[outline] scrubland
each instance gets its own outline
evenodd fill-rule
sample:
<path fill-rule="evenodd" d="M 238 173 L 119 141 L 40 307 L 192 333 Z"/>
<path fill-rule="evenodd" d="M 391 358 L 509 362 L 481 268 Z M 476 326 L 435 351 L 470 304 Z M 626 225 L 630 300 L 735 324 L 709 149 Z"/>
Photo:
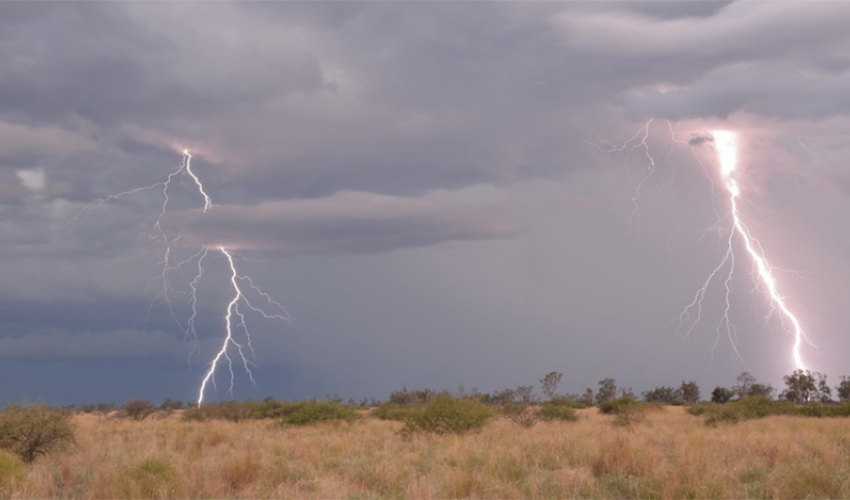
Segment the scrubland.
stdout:
<path fill-rule="evenodd" d="M 482 430 L 458 435 L 400 434 L 403 423 L 365 416 L 353 422 L 331 422 L 307 426 L 282 427 L 267 420 L 185 422 L 177 413 L 138 421 L 83 414 L 74 416 L 75 443 L 62 452 L 47 454 L 27 466 L 25 474 L 0 485 L 0 497 L 16 498 L 594 498 L 850 498 L 850 421 L 845 418 L 809 418 L 797 416 L 775 416 L 712 427 L 678 407 L 663 407 L 649 411 L 645 419 L 628 426 L 613 426 L 613 418 L 590 408 L 578 411 L 577 422 L 545 421 L 526 429 L 503 417 L 494 418 Z"/>

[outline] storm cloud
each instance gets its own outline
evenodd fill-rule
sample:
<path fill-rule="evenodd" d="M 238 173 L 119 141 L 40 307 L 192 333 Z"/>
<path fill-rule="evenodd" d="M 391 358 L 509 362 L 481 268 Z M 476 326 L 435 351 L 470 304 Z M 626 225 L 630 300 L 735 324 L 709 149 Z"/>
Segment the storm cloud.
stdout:
<path fill-rule="evenodd" d="M 826 1 L 739 2 L 0 2 L 0 197 L 1 353 L 5 370 L 32 377 L 7 394 L 81 402 L 115 395 L 188 398 L 223 330 L 221 311 L 231 294 L 224 259 L 210 257 L 199 301 L 199 345 L 186 339 L 192 265 L 175 268 L 171 306 L 164 300 L 161 265 L 168 245 L 175 263 L 220 244 L 235 251 L 240 268 L 291 313 L 290 324 L 250 320 L 258 355 L 257 390 L 238 383 L 239 396 L 319 397 L 329 394 L 382 397 L 401 386 L 496 389 L 533 383 L 552 369 L 565 373 L 564 391 L 577 392 L 611 375 L 641 390 L 693 378 L 704 386 L 730 383 L 745 369 L 778 386 L 788 369 L 788 337 L 772 319 L 743 267 L 735 274 L 733 315 L 741 324 L 737 340 L 719 335 L 715 325 L 724 299 L 709 293 L 704 325 L 687 334 L 674 321 L 724 255 L 725 202 L 714 169 L 712 130 L 734 130 L 740 133 L 745 215 L 778 270 L 782 287 L 821 350 L 806 353 L 814 369 L 842 376 L 840 362 L 824 354 L 850 348 L 841 336 L 850 236 L 842 220 L 849 207 L 850 4 Z M 213 204 L 208 211 L 193 179 L 180 170 L 184 149 Z M 62 393 L 43 374 L 87 381 Z M 113 360 L 135 360 L 122 380 Z M 162 375 L 186 378 L 176 395 Z M 166 205 L 163 184 L 173 174 Z"/>

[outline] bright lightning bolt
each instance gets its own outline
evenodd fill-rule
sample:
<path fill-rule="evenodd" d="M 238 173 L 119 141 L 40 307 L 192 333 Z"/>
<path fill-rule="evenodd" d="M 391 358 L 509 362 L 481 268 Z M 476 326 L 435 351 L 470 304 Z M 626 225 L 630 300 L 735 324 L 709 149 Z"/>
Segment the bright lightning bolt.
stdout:
<path fill-rule="evenodd" d="M 169 189 L 174 179 L 184 175 L 189 177 L 204 201 L 203 212 L 205 213 L 214 206 L 200 179 L 191 168 L 192 155 L 187 150 L 183 150 L 183 159 L 178 169 L 170 173 L 165 180 L 148 186 L 136 188 L 93 201 L 67 222 L 66 226 L 87 212 L 107 202 L 135 194 L 160 188 L 163 200 L 159 213 L 153 225 L 157 233 L 156 239 L 166 243 L 166 250 L 160 263 L 162 267 L 159 278 L 161 289 L 152 300 L 148 312 L 149 317 L 155 301 L 161 297 L 165 300 L 170 315 L 185 333 L 187 339 L 191 338 L 194 345 L 192 352 L 197 351 L 198 338 L 196 330 L 198 315 L 198 290 L 205 268 L 205 262 L 211 250 L 217 251 L 224 256 L 228 263 L 230 288 L 233 294 L 228 302 L 223 319 L 226 334 L 220 348 L 212 360 L 201 381 L 197 402 L 199 406 L 203 403 L 205 392 L 209 384 L 215 386 L 215 376 L 218 366 L 223 363 L 227 363 L 230 379 L 229 393 L 234 389 L 235 376 L 231 354 L 234 350 L 249 379 L 254 383 L 253 375 L 250 369 L 254 352 L 245 314 L 249 311 L 266 319 L 289 321 L 289 317 L 284 307 L 255 285 L 251 278 L 238 272 L 232 251 L 223 246 L 201 248 L 198 252 L 181 261 L 172 263 L 172 244 L 179 240 L 180 236 L 169 239 L 163 228 L 163 222 L 170 202 Z M 180 292 L 173 287 L 170 274 L 190 264 L 195 266 L 194 275 L 187 285 L 191 313 L 184 326 L 175 312 L 172 303 L 172 295 Z M 263 301 L 264 305 L 254 305 L 246 295 L 246 290 Z M 244 340 L 237 340 L 239 333 Z M 272 308 L 278 312 L 267 312 Z"/>
<path fill-rule="evenodd" d="M 727 265 L 729 270 L 724 279 L 725 293 L 725 306 L 723 320 L 718 329 L 725 325 L 726 332 L 736 353 L 740 357 L 733 338 L 735 328 L 729 317 L 731 306 L 731 284 L 735 267 L 734 245 L 736 236 L 741 239 L 748 255 L 756 269 L 759 281 L 765 285 L 771 306 L 771 311 L 779 309 L 784 324 L 790 323 L 794 341 L 792 352 L 792 359 L 796 369 L 801 370 L 806 369 L 801 352 L 803 341 L 810 343 L 804 332 L 801 323 L 788 307 L 783 296 L 779 292 L 777 282 L 761 244 L 752 234 L 740 216 L 739 205 L 741 190 L 735 175 L 739 166 L 738 151 L 738 137 L 736 133 L 728 131 L 713 131 L 712 135 L 717 156 L 720 177 L 726 192 L 729 194 L 730 213 L 732 224 L 727 240 L 727 247 L 724 257 L 709 275 L 702 287 L 696 292 L 694 299 L 685 309 L 679 317 L 681 323 L 691 318 L 692 310 L 695 317 L 689 332 L 701 321 L 702 301 L 710 284 Z"/>

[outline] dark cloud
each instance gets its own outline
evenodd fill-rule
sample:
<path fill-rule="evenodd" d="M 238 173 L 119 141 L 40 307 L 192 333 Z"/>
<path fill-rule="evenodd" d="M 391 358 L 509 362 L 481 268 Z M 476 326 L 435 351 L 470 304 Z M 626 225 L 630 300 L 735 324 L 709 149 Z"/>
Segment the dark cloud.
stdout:
<path fill-rule="evenodd" d="M 694 339 L 694 345 L 669 342 L 668 323 L 710 273 L 726 242 L 715 238 L 725 209 L 712 168 L 711 129 L 738 130 L 742 147 L 740 179 L 752 225 L 770 256 L 804 268 L 813 245 L 848 248 L 844 231 L 823 221 L 847 212 L 850 46 L 847 2 L 612 2 L 0 2 L 0 254 L 3 373 L 67 373 L 68 380 L 107 380 L 90 393 L 113 394 L 114 360 L 128 360 L 127 374 L 161 383 L 161 373 L 198 378 L 173 351 L 184 354 L 188 288 L 192 265 L 175 269 L 172 311 L 163 303 L 161 273 L 167 238 L 172 244 L 171 265 L 194 254 L 199 246 L 227 245 L 243 254 L 239 263 L 292 312 L 292 328 L 278 338 L 279 325 L 260 325 L 256 332 L 279 393 L 315 396 L 362 387 L 382 390 L 462 382 L 488 390 L 538 381 L 542 367 L 573 373 L 571 391 L 607 376 L 635 377 L 633 385 L 666 384 L 690 377 L 727 384 L 707 358 L 716 337 Z M 842 253 L 823 251 L 803 289 L 823 289 L 822 300 L 799 294 L 815 333 L 844 323 L 827 306 L 841 294 Z M 221 338 L 223 305 L 231 297 L 223 261 L 210 258 L 198 322 L 204 354 Z M 205 213 L 195 182 L 185 174 L 173 177 L 165 213 L 162 182 L 179 169 L 184 148 L 193 152 L 193 167 L 216 206 Z M 753 337 L 744 346 L 780 383 L 783 368 L 763 348 L 785 349 L 780 340 Z M 779 228 L 809 236 L 781 239 Z M 678 378 L 656 380 L 664 369 Z"/>
<path fill-rule="evenodd" d="M 698 146 L 706 142 L 713 142 L 713 136 L 709 134 L 701 135 L 695 135 L 687 142 L 691 146 Z"/>

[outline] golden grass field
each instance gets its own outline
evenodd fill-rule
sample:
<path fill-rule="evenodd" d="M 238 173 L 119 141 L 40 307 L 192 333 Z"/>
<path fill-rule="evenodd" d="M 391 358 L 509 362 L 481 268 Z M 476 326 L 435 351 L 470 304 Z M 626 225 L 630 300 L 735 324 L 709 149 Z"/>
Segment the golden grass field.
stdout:
<path fill-rule="evenodd" d="M 592 409 L 580 410 L 578 422 L 541 422 L 527 430 L 503 418 L 494 419 L 482 431 L 458 436 L 415 435 L 409 440 L 397 435 L 402 423 L 368 418 L 350 423 L 281 428 L 267 421 L 228 421 L 184 422 L 177 414 L 138 422 L 92 415 L 75 415 L 76 443 L 68 449 L 36 459 L 23 480 L 0 490 L 0 496 L 16 498 L 540 498 L 850 498 L 850 419 L 777 416 L 710 428 L 678 406 L 651 411 L 645 420 L 630 428 L 614 427 L 611 418 Z"/>

